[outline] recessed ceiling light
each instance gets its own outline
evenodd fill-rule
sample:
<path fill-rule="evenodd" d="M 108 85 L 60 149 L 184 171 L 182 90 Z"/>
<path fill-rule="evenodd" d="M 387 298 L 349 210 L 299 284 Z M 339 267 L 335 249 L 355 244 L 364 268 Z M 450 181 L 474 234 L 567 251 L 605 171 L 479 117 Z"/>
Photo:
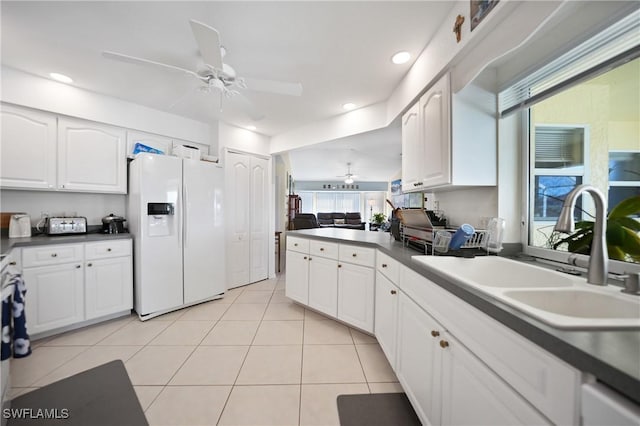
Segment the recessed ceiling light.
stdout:
<path fill-rule="evenodd" d="M 353 103 L 351 103 L 350 102 L 342 105 L 343 109 L 347 110 L 351 110 L 355 108 L 357 106 Z"/>
<path fill-rule="evenodd" d="M 391 59 L 394 64 L 403 64 L 407 62 L 411 57 L 410 53 L 405 51 L 401 51 L 393 55 Z"/>
<path fill-rule="evenodd" d="M 255 131 L 257 129 L 256 126 L 252 125 L 247 126 L 247 129 L 253 131 Z"/>
<path fill-rule="evenodd" d="M 71 83 L 73 82 L 72 78 L 69 77 L 65 75 L 57 73 L 49 73 L 50 77 L 58 81 L 65 83 Z"/>

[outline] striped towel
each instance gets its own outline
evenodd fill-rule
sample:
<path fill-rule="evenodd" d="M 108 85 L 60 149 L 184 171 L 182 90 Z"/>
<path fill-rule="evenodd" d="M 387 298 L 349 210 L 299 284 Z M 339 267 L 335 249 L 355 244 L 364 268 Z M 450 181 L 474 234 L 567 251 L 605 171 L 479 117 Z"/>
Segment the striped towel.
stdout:
<path fill-rule="evenodd" d="M 5 360 L 11 357 L 12 351 L 11 345 L 13 342 L 13 354 L 14 358 L 20 358 L 25 357 L 31 354 L 30 342 L 26 327 L 25 303 L 26 286 L 21 274 L 14 274 L 9 279 L 9 285 L 14 284 L 13 296 L 9 295 L 2 301 L 2 316 L 1 320 L 2 334 L 0 349 L 0 360 Z"/>

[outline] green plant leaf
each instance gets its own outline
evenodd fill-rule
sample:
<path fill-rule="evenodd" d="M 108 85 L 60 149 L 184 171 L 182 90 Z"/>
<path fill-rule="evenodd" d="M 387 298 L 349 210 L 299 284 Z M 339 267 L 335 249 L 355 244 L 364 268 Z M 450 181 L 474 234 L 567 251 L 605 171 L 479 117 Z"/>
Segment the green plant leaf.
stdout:
<path fill-rule="evenodd" d="M 622 201 L 611 210 L 608 217 L 611 218 L 616 218 L 623 217 L 640 214 L 640 196 L 633 196 Z"/>
<path fill-rule="evenodd" d="M 640 232 L 640 222 L 632 218 L 628 217 L 618 217 L 620 218 L 615 218 L 609 219 L 608 223 L 612 223 L 613 222 L 625 227 L 631 230 L 636 232 Z"/>
<path fill-rule="evenodd" d="M 633 231 L 626 228 L 622 228 L 623 232 L 623 239 L 622 243 L 618 245 L 624 252 L 634 256 L 640 255 L 640 236 Z"/>
<path fill-rule="evenodd" d="M 626 256 L 623 250 L 616 246 L 610 247 L 608 245 L 608 250 L 609 258 L 617 260 L 624 261 L 626 260 Z"/>

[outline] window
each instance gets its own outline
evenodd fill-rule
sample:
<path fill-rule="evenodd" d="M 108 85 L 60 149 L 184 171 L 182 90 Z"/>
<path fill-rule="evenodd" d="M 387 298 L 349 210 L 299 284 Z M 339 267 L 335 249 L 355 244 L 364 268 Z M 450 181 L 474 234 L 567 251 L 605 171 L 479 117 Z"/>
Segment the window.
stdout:
<path fill-rule="evenodd" d="M 628 197 L 640 197 L 640 12 L 635 12 L 623 20 L 500 93 L 500 105 L 503 117 L 518 110 L 522 111 L 527 144 L 526 154 L 527 162 L 523 177 L 528 189 L 523 200 L 526 214 L 525 251 L 536 256 L 561 261 L 567 261 L 566 244 L 556 244 L 564 235 L 553 231 L 565 197 L 574 187 L 583 183 L 596 187 L 604 194 L 609 211 Z M 589 195 L 579 197 L 574 214 L 574 220 L 593 221 L 595 216 L 594 203 Z M 628 262 L 640 263 L 640 259 L 629 251 L 621 254 L 617 250 L 609 255 L 620 262 L 611 262 L 610 270 L 619 274 L 629 269 Z M 632 213 L 631 218 L 640 221 L 639 215 Z"/>

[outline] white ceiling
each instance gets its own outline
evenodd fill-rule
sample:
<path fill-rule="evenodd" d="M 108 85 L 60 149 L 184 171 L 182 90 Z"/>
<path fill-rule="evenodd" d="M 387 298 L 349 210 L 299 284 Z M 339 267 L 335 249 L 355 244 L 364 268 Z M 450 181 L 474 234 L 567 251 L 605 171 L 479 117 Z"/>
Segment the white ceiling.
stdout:
<path fill-rule="evenodd" d="M 46 78 L 51 71 L 72 76 L 75 86 L 205 122 L 211 122 L 217 118 L 240 127 L 255 124 L 259 133 L 274 135 L 343 113 L 342 104 L 349 101 L 363 107 L 388 98 L 453 6 L 449 1 L 270 2 L 215 2 L 61 2 L 1 1 L 1 64 Z M 235 99 L 225 100 L 221 116 L 210 96 L 196 91 L 197 80 L 180 75 L 107 59 L 101 56 L 102 51 L 109 50 L 194 70 L 202 69 L 203 65 L 189 25 L 189 19 L 196 19 L 216 28 L 227 51 L 225 59 L 240 76 L 303 83 L 303 95 L 297 97 L 245 91 L 246 96 L 267 117 L 252 124 Z M 386 153 L 384 149 L 359 149 L 355 150 L 362 154 L 371 154 L 372 161 L 367 165 L 366 156 L 352 160 L 354 166 L 362 160 L 362 175 L 375 176 L 379 159 L 373 159 L 373 152 Z M 412 54 L 412 61 L 400 66 L 390 63 L 391 54 L 405 49 Z M 341 169 L 346 170 L 346 158 L 354 152 L 341 152 Z M 316 163 L 309 165 L 309 179 L 318 175 L 311 172 Z M 295 169 L 303 170 L 292 160 Z"/>

